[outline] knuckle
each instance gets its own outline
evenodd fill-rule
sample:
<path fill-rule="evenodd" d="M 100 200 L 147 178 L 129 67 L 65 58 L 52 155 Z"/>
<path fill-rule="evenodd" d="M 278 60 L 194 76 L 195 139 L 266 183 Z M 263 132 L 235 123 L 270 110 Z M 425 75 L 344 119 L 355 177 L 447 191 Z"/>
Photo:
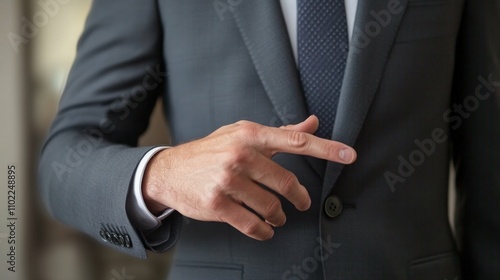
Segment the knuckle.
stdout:
<path fill-rule="evenodd" d="M 255 137 L 256 134 L 258 130 L 258 125 L 254 123 L 250 122 L 245 122 L 240 125 L 241 126 L 239 130 L 240 134 L 241 137 L 245 137 L 246 138 L 251 137 Z"/>
<path fill-rule="evenodd" d="M 242 232 L 247 235 L 254 236 L 258 235 L 258 234 L 260 231 L 260 226 L 257 222 L 253 221 L 249 221 L 244 224 L 242 228 Z"/>
<path fill-rule="evenodd" d="M 297 181 L 296 176 L 289 172 L 284 172 L 282 176 L 281 177 L 280 182 L 278 187 L 280 190 L 282 195 L 286 196 L 290 195 L 293 191 L 293 187 L 296 181 Z"/>
<path fill-rule="evenodd" d="M 230 149 L 227 151 L 228 157 L 227 155 L 228 159 L 227 162 L 230 169 L 231 170 L 238 171 L 240 170 L 240 166 L 248 163 L 253 161 L 256 157 L 257 153 L 254 149 L 245 147 L 237 147 Z"/>
<path fill-rule="evenodd" d="M 216 179 L 217 183 L 218 190 L 226 189 L 234 183 L 234 178 L 235 178 L 233 170 L 226 169 L 219 174 Z M 217 191 L 216 194 L 218 194 Z"/>
<path fill-rule="evenodd" d="M 225 202 L 223 198 L 217 194 L 213 194 L 209 196 L 209 197 L 206 201 L 206 208 L 211 211 L 216 212 L 220 212 L 225 206 Z"/>
<path fill-rule="evenodd" d="M 269 217 L 274 217 L 281 209 L 281 203 L 279 199 L 277 198 L 273 198 L 271 202 L 267 207 L 265 211 L 264 216 Z"/>
<path fill-rule="evenodd" d="M 291 131 L 289 135 L 288 140 L 289 145 L 295 148 L 302 149 L 306 149 L 309 144 L 309 139 L 305 133 L 297 131 Z"/>
<path fill-rule="evenodd" d="M 323 146 L 323 153 L 326 159 L 327 158 L 338 158 L 338 148 L 335 146 L 331 147 L 333 146 L 329 143 L 328 143 Z"/>

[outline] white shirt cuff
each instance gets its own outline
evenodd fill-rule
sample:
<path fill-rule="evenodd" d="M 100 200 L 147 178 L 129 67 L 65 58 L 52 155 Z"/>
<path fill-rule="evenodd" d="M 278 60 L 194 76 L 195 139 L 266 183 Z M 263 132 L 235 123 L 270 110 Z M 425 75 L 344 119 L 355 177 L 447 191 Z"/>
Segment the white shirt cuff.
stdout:
<path fill-rule="evenodd" d="M 131 188 L 127 197 L 126 209 L 133 226 L 140 231 L 150 231 L 156 229 L 161 225 L 161 221 L 170 215 L 175 209 L 167 208 L 162 214 L 157 217 L 150 212 L 145 203 L 142 194 L 142 181 L 147 165 L 152 157 L 158 152 L 171 147 L 163 146 L 161 147 L 157 147 L 152 149 L 145 154 L 139 163 L 136 169 L 132 182 Z"/>

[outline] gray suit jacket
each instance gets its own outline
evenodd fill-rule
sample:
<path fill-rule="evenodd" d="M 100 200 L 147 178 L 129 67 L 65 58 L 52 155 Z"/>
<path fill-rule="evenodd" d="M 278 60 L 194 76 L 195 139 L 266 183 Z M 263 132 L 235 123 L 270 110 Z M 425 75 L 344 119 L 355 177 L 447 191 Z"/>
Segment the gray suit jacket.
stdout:
<path fill-rule="evenodd" d="M 283 154 L 276 156 L 276 161 L 296 174 L 309 191 L 313 202 L 310 210 L 302 214 L 283 201 L 288 220 L 271 241 L 261 242 L 250 239 L 225 224 L 190 221 L 186 224 L 178 213 L 173 216 L 160 228 L 150 233 L 138 233 L 131 225 L 125 209 L 126 199 L 133 174 L 139 160 L 151 147 L 136 147 L 137 139 L 146 128 L 151 111 L 158 97 L 162 97 L 175 144 L 202 137 L 223 125 L 243 119 L 274 126 L 302 121 L 308 116 L 279 1 L 123 0 L 95 0 L 78 48 L 78 54 L 56 117 L 42 153 L 39 172 L 40 192 L 50 211 L 56 218 L 125 253 L 145 258 L 145 250 L 165 251 L 178 244 L 170 279 L 286 279 L 425 280 L 460 279 L 491 280 L 500 278 L 500 160 L 499 155 L 500 131 L 500 37 L 500 0 L 360 0 L 332 139 L 353 145 L 359 154 L 357 162 L 350 166 L 327 163 L 312 158 Z M 457 218 L 459 238 L 455 239 L 450 228 L 447 211 L 449 168 L 451 158 L 455 163 L 460 202 Z M 324 206 L 340 208 L 341 214 L 331 219 Z M 331 195 L 340 198 L 341 204 L 324 204 Z"/>

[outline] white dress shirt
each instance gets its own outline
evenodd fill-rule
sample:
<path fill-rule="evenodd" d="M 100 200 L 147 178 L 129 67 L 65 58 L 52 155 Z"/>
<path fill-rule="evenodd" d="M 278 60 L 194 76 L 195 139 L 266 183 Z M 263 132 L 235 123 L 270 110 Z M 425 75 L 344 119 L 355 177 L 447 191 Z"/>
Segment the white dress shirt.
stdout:
<path fill-rule="evenodd" d="M 141 160 L 136 169 L 131 188 L 132 188 L 127 200 L 126 208 L 133 225 L 137 230 L 144 231 L 153 230 L 161 225 L 161 221 L 174 211 L 173 209 L 167 209 L 158 217 L 153 215 L 147 208 L 142 195 L 142 179 L 147 165 L 150 159 L 158 152 L 169 147 L 158 147 L 149 151 Z M 293 53 L 297 65 L 297 0 L 280 0 L 281 7 L 287 28 Z M 345 4 L 348 30 L 349 40 L 353 33 L 353 29 L 358 2 L 358 0 L 345 0 Z"/>
<path fill-rule="evenodd" d="M 297 4 L 297 0 L 280 0 L 281 5 L 290 40 L 295 59 L 297 65 Z M 353 33 L 353 29 L 356 11 L 357 10 L 358 0 L 345 0 L 345 4 L 347 23 L 348 28 L 349 40 Z"/>

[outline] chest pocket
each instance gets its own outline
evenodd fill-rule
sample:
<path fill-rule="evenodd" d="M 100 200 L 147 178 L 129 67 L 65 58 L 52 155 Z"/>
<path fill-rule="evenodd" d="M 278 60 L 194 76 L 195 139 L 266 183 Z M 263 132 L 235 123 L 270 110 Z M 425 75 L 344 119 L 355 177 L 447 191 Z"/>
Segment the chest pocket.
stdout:
<path fill-rule="evenodd" d="M 463 8 L 463 0 L 409 0 L 407 8 L 397 36 L 396 42 L 408 42 L 418 40 L 423 40 L 456 35 L 459 29 L 461 16 Z"/>

